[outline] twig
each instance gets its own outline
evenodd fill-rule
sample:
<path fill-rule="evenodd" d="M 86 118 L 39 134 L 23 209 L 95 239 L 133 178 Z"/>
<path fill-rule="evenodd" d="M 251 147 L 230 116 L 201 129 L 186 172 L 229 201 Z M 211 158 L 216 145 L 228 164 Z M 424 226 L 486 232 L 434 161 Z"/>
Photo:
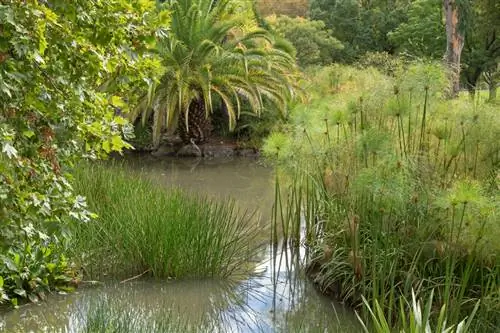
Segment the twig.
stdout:
<path fill-rule="evenodd" d="M 148 269 L 142 273 L 127 279 L 120 282 L 121 283 L 125 283 L 133 280 L 138 278 L 151 271 L 151 269 Z"/>

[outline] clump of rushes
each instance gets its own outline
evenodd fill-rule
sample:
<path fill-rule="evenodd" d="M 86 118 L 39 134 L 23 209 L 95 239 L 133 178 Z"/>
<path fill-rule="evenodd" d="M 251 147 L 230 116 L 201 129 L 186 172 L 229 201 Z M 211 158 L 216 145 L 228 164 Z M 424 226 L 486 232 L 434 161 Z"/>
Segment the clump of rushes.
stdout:
<path fill-rule="evenodd" d="M 162 278 L 209 277 L 228 277 L 242 273 L 249 258 L 254 255 L 256 228 L 248 221 L 249 217 L 239 213 L 233 202 L 216 202 L 205 198 L 193 196 L 176 189 L 168 189 L 159 187 L 139 175 L 133 175 L 124 168 L 94 164 L 84 164 L 75 170 L 75 190 L 82 195 L 86 196 L 90 209 L 97 214 L 97 218 L 87 223 L 75 226 L 74 234 L 73 255 L 81 265 L 88 278 L 97 279 L 105 277 L 112 278 L 126 278 L 147 272 L 151 276 Z"/>
<path fill-rule="evenodd" d="M 397 328 L 408 318 L 409 306 L 400 309 L 403 300 L 412 299 L 412 289 L 417 298 L 431 300 L 429 322 L 435 324 L 443 311 L 449 325 L 455 327 L 480 304 L 471 325 L 471 331 L 495 332 L 500 325 L 500 233 L 499 156 L 500 119 L 495 108 L 487 104 L 475 105 L 466 100 L 444 100 L 445 75 L 439 65 L 417 63 L 409 66 L 401 76 L 395 78 L 383 77 L 376 73 L 337 66 L 325 69 L 311 80 L 311 98 L 306 106 L 301 105 L 290 111 L 290 123 L 279 155 L 267 155 L 277 160 L 280 172 L 291 176 L 280 178 L 282 188 L 290 187 L 289 196 L 279 196 L 281 211 L 275 214 L 275 221 L 287 237 L 296 237 L 293 231 L 303 227 L 312 253 L 307 271 L 323 291 L 331 294 L 358 309 L 365 320 L 372 320 L 369 309 L 381 312 L 391 328 Z M 332 75 L 339 79 L 335 93 L 329 93 L 322 88 Z M 263 152 L 272 151 L 270 140 Z M 325 140 L 325 131 L 330 137 Z"/>
<path fill-rule="evenodd" d="M 75 320 L 71 323 L 77 327 L 68 326 L 63 330 L 50 330 L 54 332 L 98 333 L 105 332 L 136 333 L 150 333 L 205 332 L 215 328 L 209 326 L 208 322 L 201 317 L 198 323 L 192 324 L 181 318 L 170 310 L 161 308 L 156 311 L 144 310 L 123 305 L 106 297 L 102 296 L 87 304 L 79 307 L 75 314 Z"/>

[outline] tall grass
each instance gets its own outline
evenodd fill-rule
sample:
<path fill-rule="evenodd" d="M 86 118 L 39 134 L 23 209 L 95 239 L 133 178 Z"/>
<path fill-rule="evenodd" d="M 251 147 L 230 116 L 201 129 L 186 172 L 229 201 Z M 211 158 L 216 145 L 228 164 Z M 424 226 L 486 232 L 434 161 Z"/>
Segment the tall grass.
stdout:
<path fill-rule="evenodd" d="M 280 172 L 289 174 L 289 197 L 276 196 L 282 211 L 274 213 L 275 222 L 291 236 L 304 225 L 313 254 L 310 269 L 312 276 L 324 291 L 330 291 L 356 308 L 379 307 L 391 326 L 397 326 L 411 307 L 401 299 L 411 299 L 413 289 L 419 299 L 427 299 L 434 289 L 430 320 L 436 322 L 443 304 L 449 323 L 456 324 L 474 310 L 477 300 L 481 301 L 474 322 L 474 330 L 494 331 L 500 324 L 500 249 L 498 241 L 500 236 L 498 179 L 500 162 L 500 121 L 495 108 L 486 104 L 477 105 L 464 100 L 444 100 L 445 74 L 437 65 L 416 63 L 395 77 L 387 77 L 371 69 L 363 71 L 337 66 L 315 73 L 310 88 L 312 92 L 310 102 L 297 106 L 292 112 L 290 125 L 269 138 L 265 147 L 266 154 L 276 160 Z M 331 76 L 336 78 L 335 87 L 331 86 Z M 361 311 L 368 320 L 370 311 Z"/>
<path fill-rule="evenodd" d="M 239 213 L 233 202 L 216 202 L 205 198 L 193 196 L 176 189 L 167 189 L 159 187 L 139 175 L 133 175 L 123 167 L 95 164 L 85 164 L 75 170 L 75 190 L 87 198 L 89 209 L 97 214 L 97 218 L 85 224 L 75 226 L 73 250 L 74 256 L 81 264 L 88 278 L 125 278 L 146 272 L 150 275 L 161 278 L 210 277 L 226 277 L 244 272 L 249 257 L 255 254 L 254 237 L 257 231 L 248 219 L 252 218 Z"/>

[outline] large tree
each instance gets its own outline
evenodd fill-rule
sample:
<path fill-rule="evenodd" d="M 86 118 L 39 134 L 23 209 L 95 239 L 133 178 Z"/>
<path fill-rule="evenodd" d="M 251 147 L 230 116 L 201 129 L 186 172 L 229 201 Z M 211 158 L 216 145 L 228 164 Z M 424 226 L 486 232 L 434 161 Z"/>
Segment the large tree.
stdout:
<path fill-rule="evenodd" d="M 402 23 L 395 29 L 388 34 L 390 41 L 395 45 L 397 52 L 407 55 L 420 58 L 424 58 L 428 57 L 438 59 L 442 58 L 446 48 L 446 42 L 445 27 L 442 16 L 442 0 L 415 0 L 410 6 L 407 14 L 409 19 Z"/>
<path fill-rule="evenodd" d="M 445 18 L 446 38 L 447 41 L 446 46 L 445 60 L 451 72 L 451 97 L 457 97 L 460 88 L 461 56 L 465 40 L 464 34 L 465 26 L 465 10 L 463 9 L 467 7 L 467 0 L 443 0 L 443 6 Z"/>
<path fill-rule="evenodd" d="M 463 64 L 462 77 L 465 84 L 472 97 L 482 76 L 490 88 L 490 99 L 495 100 L 495 90 L 498 83 L 498 70 L 500 59 L 500 2 L 493 0 L 476 0 L 471 7 L 471 13 L 466 27 L 465 42 L 463 53 Z"/>
<path fill-rule="evenodd" d="M 264 30 L 244 31 L 241 27 L 241 22 L 234 14 L 233 2 L 226 0 L 179 0 L 170 2 L 171 26 L 169 33 L 157 42 L 159 53 L 163 60 L 165 71 L 159 82 L 153 82 L 146 98 L 130 116 L 133 121 L 142 113 L 144 120 L 153 114 L 153 140 L 155 145 L 159 144 L 162 130 L 176 126 L 184 142 L 203 143 L 210 135 L 210 115 L 218 108 L 224 111 L 229 121 L 229 127 L 233 128 L 238 117 L 243 102 L 248 103 L 253 111 L 258 114 L 262 111 L 265 100 L 281 110 L 286 110 L 287 104 L 293 93 L 295 62 L 289 46 L 275 42 L 270 34 Z"/>

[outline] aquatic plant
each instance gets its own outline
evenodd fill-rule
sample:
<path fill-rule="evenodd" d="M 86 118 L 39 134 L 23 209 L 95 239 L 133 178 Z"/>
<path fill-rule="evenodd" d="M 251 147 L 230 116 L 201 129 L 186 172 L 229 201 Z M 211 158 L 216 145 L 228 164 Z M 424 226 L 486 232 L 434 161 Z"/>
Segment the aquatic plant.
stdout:
<path fill-rule="evenodd" d="M 164 278 L 205 277 L 227 277 L 244 271 L 247 259 L 253 255 L 255 249 L 253 239 L 257 232 L 255 227 L 248 221 L 251 217 L 238 211 L 233 202 L 217 202 L 204 198 L 188 194 L 177 189 L 167 189 L 156 186 L 150 181 L 117 166 L 109 166 L 94 164 L 83 164 L 75 172 L 75 190 L 88 198 L 89 208 L 98 215 L 97 219 L 76 226 L 74 230 L 73 256 L 81 265 L 85 273 L 91 278 L 125 278 L 146 272 L 155 277 Z"/>
<path fill-rule="evenodd" d="M 416 298 L 415 293 L 412 289 L 412 297 L 411 306 L 408 305 L 408 301 L 402 299 L 400 306 L 400 312 L 399 317 L 400 321 L 397 325 L 397 329 L 402 333 L 452 333 L 450 332 L 463 333 L 472 332 L 470 326 L 479 306 L 479 303 L 476 304 L 472 313 L 466 318 L 461 321 L 456 325 L 447 326 L 446 309 L 446 303 L 441 307 L 438 318 L 436 323 L 431 323 L 431 315 L 433 303 L 433 291 L 429 296 L 424 308 L 423 309 L 420 302 Z M 384 312 L 376 300 L 373 308 L 363 297 L 363 301 L 371 316 L 371 321 L 367 326 L 358 315 L 358 318 L 362 325 L 365 333 L 389 333 L 394 331 L 388 320 L 385 316 Z M 409 312 L 406 310 L 409 307 Z"/>
<path fill-rule="evenodd" d="M 64 330 L 53 330 L 51 331 L 86 333 L 116 332 L 125 333 L 138 333 L 142 332 L 153 333 L 186 332 L 202 332 L 210 328 L 200 317 L 200 323 L 190 323 L 174 314 L 170 309 L 158 309 L 158 311 L 144 310 L 128 306 L 118 305 L 117 301 L 105 296 L 96 299 L 83 306 L 80 306 L 74 315 L 71 326 L 67 326 Z"/>
<path fill-rule="evenodd" d="M 290 123 L 279 155 L 273 153 L 273 140 L 264 149 L 276 163 L 280 173 L 290 175 L 281 178 L 280 187 L 290 188 L 288 196 L 276 196 L 281 211 L 274 215 L 275 221 L 289 238 L 303 227 L 311 252 L 310 275 L 323 291 L 331 293 L 358 309 L 365 308 L 361 315 L 370 318 L 366 303 L 374 308 L 379 306 L 391 326 L 400 320 L 399 302 L 403 299 L 410 299 L 412 289 L 418 298 L 428 299 L 431 289 L 435 291 L 430 320 L 437 319 L 442 304 L 447 304 L 445 310 L 449 323 L 458 324 L 461 319 L 472 312 L 477 301 L 482 300 L 472 325 L 475 330 L 493 331 L 500 323 L 500 297 L 499 293 L 500 251 L 494 240 L 499 236 L 498 215 L 499 200 L 498 191 L 499 142 L 492 137 L 500 135 L 500 122 L 493 108 L 486 104 L 477 106 L 464 100 L 441 100 L 447 85 L 438 66 L 426 63 L 412 65 L 397 78 L 384 77 L 378 86 L 371 82 L 381 74 L 376 74 L 362 82 L 371 72 L 337 66 L 325 69 L 311 80 L 312 98 L 307 105 L 298 107 L 291 111 Z M 338 90 L 328 92 L 329 74 L 336 73 Z M 347 117 L 337 117 L 342 110 Z"/>

